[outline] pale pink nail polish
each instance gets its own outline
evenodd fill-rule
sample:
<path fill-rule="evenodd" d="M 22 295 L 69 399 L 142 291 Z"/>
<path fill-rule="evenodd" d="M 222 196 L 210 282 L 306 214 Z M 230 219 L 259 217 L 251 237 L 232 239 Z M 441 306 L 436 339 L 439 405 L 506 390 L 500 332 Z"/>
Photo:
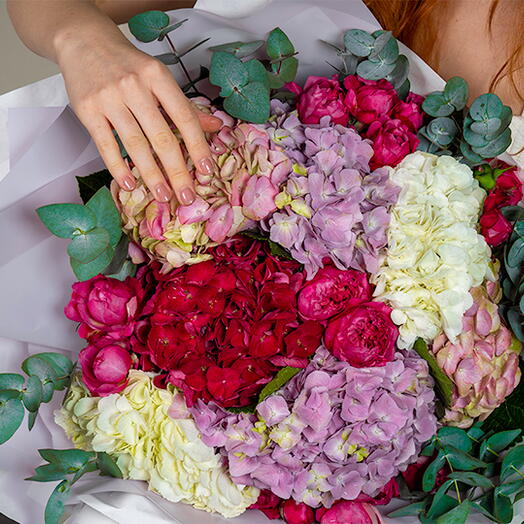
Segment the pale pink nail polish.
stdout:
<path fill-rule="evenodd" d="M 183 205 L 189 205 L 193 203 L 195 199 L 195 194 L 193 190 L 189 187 L 185 187 L 187 188 L 183 188 L 180 192 L 180 203 Z"/>
<path fill-rule="evenodd" d="M 170 190 L 163 184 L 158 184 L 155 188 L 155 199 L 160 202 L 167 202 L 170 200 L 171 194 Z"/>
<path fill-rule="evenodd" d="M 136 183 L 134 178 L 132 176 L 126 175 L 122 180 L 122 185 L 126 191 L 131 191 L 136 188 Z"/>
<path fill-rule="evenodd" d="M 198 166 L 197 166 L 199 171 L 204 174 L 211 174 L 214 170 L 214 164 L 212 159 L 210 158 L 204 158 L 198 162 Z"/>

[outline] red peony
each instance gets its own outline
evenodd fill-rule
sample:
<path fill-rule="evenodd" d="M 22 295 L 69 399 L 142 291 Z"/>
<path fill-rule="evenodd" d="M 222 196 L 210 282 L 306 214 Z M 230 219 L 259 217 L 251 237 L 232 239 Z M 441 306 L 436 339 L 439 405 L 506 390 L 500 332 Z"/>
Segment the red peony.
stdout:
<path fill-rule="evenodd" d="M 303 503 L 298 503 L 291 499 L 289 499 L 282 503 L 281 508 L 282 519 L 288 524 L 312 524 L 315 520 L 314 512 L 312 508 Z"/>
<path fill-rule="evenodd" d="M 279 497 L 274 494 L 269 490 L 261 490 L 258 498 L 256 502 L 247 509 L 258 509 L 262 511 L 269 519 L 274 520 L 280 518 L 280 505 L 282 501 Z"/>
<path fill-rule="evenodd" d="M 369 367 L 382 366 L 393 360 L 398 333 L 398 329 L 391 319 L 391 308 L 382 302 L 368 302 L 356 306 L 345 311 L 340 315 L 329 322 L 325 335 L 325 345 L 336 357 L 355 367 Z"/>
<path fill-rule="evenodd" d="M 405 101 L 399 100 L 392 111 L 392 118 L 401 120 L 403 122 L 414 131 L 418 131 L 422 126 L 424 118 L 424 113 L 421 107 L 424 98 L 417 94 L 410 92 Z"/>

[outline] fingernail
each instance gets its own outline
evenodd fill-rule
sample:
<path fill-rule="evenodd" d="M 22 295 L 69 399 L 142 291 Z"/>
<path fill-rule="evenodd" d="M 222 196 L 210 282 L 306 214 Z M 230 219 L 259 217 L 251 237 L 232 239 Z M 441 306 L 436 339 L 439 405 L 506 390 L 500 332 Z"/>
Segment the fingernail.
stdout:
<path fill-rule="evenodd" d="M 200 160 L 198 164 L 198 169 L 201 173 L 206 174 L 211 174 L 214 170 L 214 164 L 211 158 L 205 158 L 201 160 Z"/>
<path fill-rule="evenodd" d="M 122 184 L 126 191 L 132 191 L 136 186 L 135 180 L 132 176 L 126 175 L 122 180 Z"/>
<path fill-rule="evenodd" d="M 158 184 L 155 188 L 156 201 L 157 200 L 161 202 L 167 202 L 170 200 L 171 194 L 170 190 L 163 184 Z"/>
<path fill-rule="evenodd" d="M 182 189 L 180 193 L 180 203 L 183 205 L 189 205 L 193 203 L 195 199 L 195 194 L 193 190 L 189 187 L 185 187 L 187 188 Z"/>

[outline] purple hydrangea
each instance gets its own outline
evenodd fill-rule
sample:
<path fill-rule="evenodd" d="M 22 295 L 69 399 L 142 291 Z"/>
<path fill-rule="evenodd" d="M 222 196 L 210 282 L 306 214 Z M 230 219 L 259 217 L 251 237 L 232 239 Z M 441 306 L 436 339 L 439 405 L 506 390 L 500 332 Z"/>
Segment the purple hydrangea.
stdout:
<path fill-rule="evenodd" d="M 280 390 L 259 404 L 255 414 L 233 414 L 212 403 L 206 405 L 200 400 L 192 409 L 192 414 L 206 444 L 218 448 L 227 459 L 231 476 L 236 483 L 268 489 L 283 499 L 291 498 L 314 507 L 322 505 L 328 507 L 337 499 L 353 500 L 363 493 L 372 497 L 391 479 L 417 459 L 422 446 L 436 431 L 433 384 L 425 361 L 410 351 L 397 352 L 395 360 L 382 367 L 356 368 L 333 357 L 322 345 L 309 364 Z"/>
<path fill-rule="evenodd" d="M 276 201 L 280 209 L 263 226 L 269 230 L 271 239 L 287 248 L 295 259 L 304 264 L 309 279 L 323 266 L 323 259 L 329 257 L 339 269 L 356 269 L 373 273 L 378 270 L 380 258 L 386 245 L 390 208 L 396 202 L 400 189 L 391 182 L 386 167 L 370 173 L 369 162 L 374 152 L 369 141 L 362 139 L 356 130 L 339 125 L 331 125 L 329 117 L 324 117 L 318 125 L 306 125 L 301 123 L 295 110 L 290 112 L 288 106 L 274 99 L 272 103 L 272 116 L 265 128 L 271 138 L 294 162 L 293 171 L 281 189 Z"/>

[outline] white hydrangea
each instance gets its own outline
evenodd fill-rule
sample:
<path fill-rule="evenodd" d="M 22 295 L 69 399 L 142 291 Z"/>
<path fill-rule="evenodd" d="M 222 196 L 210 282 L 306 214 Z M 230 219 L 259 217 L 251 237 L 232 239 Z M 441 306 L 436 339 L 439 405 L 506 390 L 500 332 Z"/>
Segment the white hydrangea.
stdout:
<path fill-rule="evenodd" d="M 104 397 L 91 397 L 81 380 L 80 375 L 75 377 L 61 409 L 55 413 L 55 420 L 65 431 L 76 447 L 91 451 L 104 451 L 114 456 L 125 478 L 147 481 L 151 489 L 171 501 L 188 503 L 199 509 L 219 513 L 227 518 L 237 517 L 258 499 L 259 489 L 234 484 L 220 457 L 213 449 L 202 442 L 200 434 L 187 409 L 183 409 L 185 418 L 172 419 L 167 412 L 174 402 L 184 405 L 179 392 L 172 388 L 165 390 L 154 387 L 150 374 L 132 369 L 129 375 L 129 384 L 122 392 Z"/>
<path fill-rule="evenodd" d="M 438 156 L 421 152 L 416 152 L 407 156 L 396 168 L 391 170 L 391 180 L 402 188 L 397 204 L 393 207 L 388 234 L 388 250 L 379 270 L 372 278 L 377 299 L 388 302 L 393 309 L 392 318 L 399 327 L 399 348 L 411 348 L 418 336 L 430 342 L 443 331 L 452 342 L 461 331 L 463 314 L 472 304 L 470 289 L 481 284 L 488 273 L 490 250 L 482 236 L 477 233 L 478 219 L 485 193 L 474 178 L 470 168 L 449 156 Z"/>

